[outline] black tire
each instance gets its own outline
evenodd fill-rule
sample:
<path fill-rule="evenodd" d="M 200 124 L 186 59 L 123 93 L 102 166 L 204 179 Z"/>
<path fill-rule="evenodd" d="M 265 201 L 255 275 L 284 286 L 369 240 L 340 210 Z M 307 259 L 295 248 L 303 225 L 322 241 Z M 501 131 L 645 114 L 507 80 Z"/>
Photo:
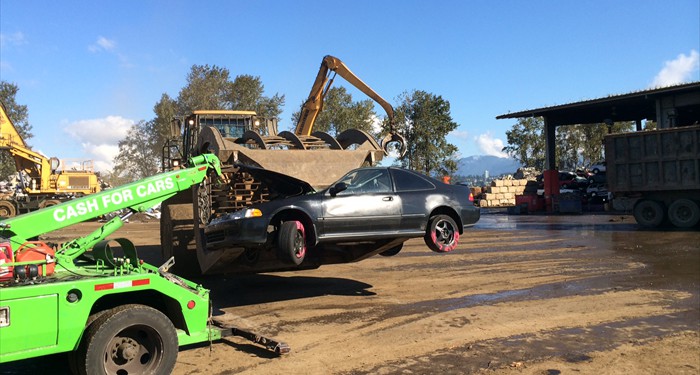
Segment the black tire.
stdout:
<path fill-rule="evenodd" d="M 436 215 L 430 219 L 424 238 L 426 244 L 432 251 L 441 253 L 453 251 L 457 247 L 459 239 L 459 230 L 456 223 L 450 216 L 444 215 Z"/>
<path fill-rule="evenodd" d="M 74 359 L 74 365 L 80 375 L 95 374 L 171 374 L 176 362 L 178 353 L 178 341 L 176 331 L 171 321 L 159 311 L 148 306 L 132 304 L 117 307 L 107 311 L 91 324 L 87 328 Z"/>
<path fill-rule="evenodd" d="M 39 208 L 45 208 L 57 205 L 61 203 L 59 200 L 44 200 L 39 206 Z"/>
<path fill-rule="evenodd" d="M 11 202 L 7 201 L 0 201 L 0 218 L 8 218 L 13 217 L 16 215 L 16 211 L 15 207 Z"/>
<path fill-rule="evenodd" d="M 692 228 L 700 222 L 700 209 L 697 203 L 689 199 L 681 198 L 671 203 L 668 210 L 668 216 L 669 220 L 675 227 L 682 228 Z"/>
<path fill-rule="evenodd" d="M 601 171 L 597 168 L 595 168 L 591 171 L 595 174 L 597 174 Z"/>
<path fill-rule="evenodd" d="M 404 243 L 402 243 L 389 249 L 379 253 L 379 255 L 387 257 L 394 256 L 398 254 L 402 249 Z"/>
<path fill-rule="evenodd" d="M 84 373 L 80 371 L 81 366 L 81 362 L 84 361 L 84 356 L 80 356 L 80 350 L 76 350 L 68 353 L 68 362 L 71 373 L 76 375 Z M 86 323 L 85 327 L 86 329 L 92 325 L 93 323 L 110 310 L 102 310 L 90 315 Z"/>
<path fill-rule="evenodd" d="M 300 265 L 304 260 L 306 253 L 305 231 L 302 223 L 298 221 L 286 221 L 281 224 L 278 233 L 278 252 L 280 260 L 289 264 Z"/>
<path fill-rule="evenodd" d="M 650 228 L 658 227 L 664 221 L 665 215 L 665 209 L 662 203 L 657 201 L 645 199 L 636 203 L 633 210 L 633 214 L 639 226 Z"/>

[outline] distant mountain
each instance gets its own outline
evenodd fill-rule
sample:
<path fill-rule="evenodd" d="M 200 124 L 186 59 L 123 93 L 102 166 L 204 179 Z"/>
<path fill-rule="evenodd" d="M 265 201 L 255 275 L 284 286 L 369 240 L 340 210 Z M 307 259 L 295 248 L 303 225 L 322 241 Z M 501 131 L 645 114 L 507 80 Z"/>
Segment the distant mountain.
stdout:
<path fill-rule="evenodd" d="M 491 177 L 498 176 L 502 174 L 514 174 L 521 165 L 515 160 L 511 158 L 502 158 L 494 156 L 484 155 L 474 155 L 460 159 L 459 159 L 457 164 L 458 168 L 456 174 L 461 176 L 474 175 L 483 175 L 486 170 Z"/>

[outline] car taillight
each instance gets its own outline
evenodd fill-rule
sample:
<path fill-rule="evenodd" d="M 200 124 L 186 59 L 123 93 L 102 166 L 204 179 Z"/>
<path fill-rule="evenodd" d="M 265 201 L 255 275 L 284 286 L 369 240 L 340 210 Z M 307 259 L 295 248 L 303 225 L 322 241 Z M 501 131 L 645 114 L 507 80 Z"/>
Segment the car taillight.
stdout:
<path fill-rule="evenodd" d="M 469 197 L 469 201 L 472 202 L 474 201 L 474 198 L 473 193 L 470 192 Z"/>

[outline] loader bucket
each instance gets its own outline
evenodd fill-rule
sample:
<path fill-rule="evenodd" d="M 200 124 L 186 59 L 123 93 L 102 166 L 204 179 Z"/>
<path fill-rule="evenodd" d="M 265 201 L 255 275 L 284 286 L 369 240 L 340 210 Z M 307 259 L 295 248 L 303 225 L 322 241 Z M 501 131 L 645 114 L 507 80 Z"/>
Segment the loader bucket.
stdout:
<path fill-rule="evenodd" d="M 325 188 L 353 169 L 365 166 L 373 166 L 381 161 L 385 153 L 369 134 L 356 130 L 344 132 L 337 138 L 344 149 L 274 149 L 250 148 L 238 143 L 234 139 L 222 137 L 216 129 L 209 127 L 203 127 L 199 137 L 197 148 L 201 152 L 213 152 L 225 164 L 241 163 L 270 170 L 290 176 L 306 182 L 318 190 Z"/>
<path fill-rule="evenodd" d="M 262 150 L 240 149 L 235 151 L 234 161 L 249 165 L 257 166 L 266 169 L 291 176 L 308 183 L 316 189 L 319 190 L 329 186 L 351 170 L 358 167 L 374 165 L 383 157 L 383 151 L 359 150 Z"/>

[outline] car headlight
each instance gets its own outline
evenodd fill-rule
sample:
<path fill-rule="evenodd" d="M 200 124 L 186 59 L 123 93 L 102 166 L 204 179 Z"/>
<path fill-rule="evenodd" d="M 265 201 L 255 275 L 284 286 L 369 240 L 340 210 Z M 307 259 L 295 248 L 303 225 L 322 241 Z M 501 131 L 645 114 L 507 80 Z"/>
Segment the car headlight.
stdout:
<path fill-rule="evenodd" d="M 256 208 L 252 208 L 250 209 L 246 209 L 245 212 L 244 217 L 246 218 L 261 217 L 262 215 L 262 211 Z"/>
<path fill-rule="evenodd" d="M 214 219 L 210 224 L 216 224 L 227 221 L 232 220 L 239 220 L 244 218 L 248 218 L 261 217 L 262 215 L 262 211 L 256 208 L 250 208 L 226 214 Z"/>

